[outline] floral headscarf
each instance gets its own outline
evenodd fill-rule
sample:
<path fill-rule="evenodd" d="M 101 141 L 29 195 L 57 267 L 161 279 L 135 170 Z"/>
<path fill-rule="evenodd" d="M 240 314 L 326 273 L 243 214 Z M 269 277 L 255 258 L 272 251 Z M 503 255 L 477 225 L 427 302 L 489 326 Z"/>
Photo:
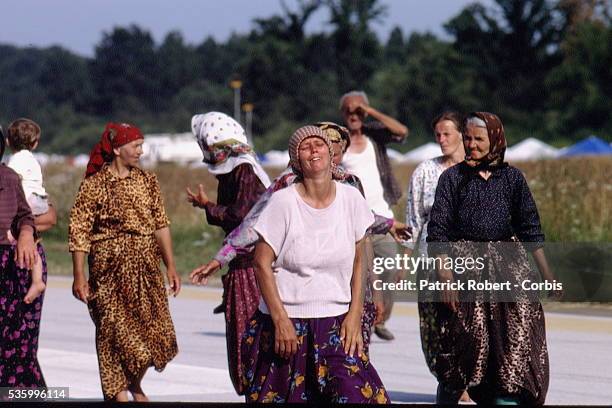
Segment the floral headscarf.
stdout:
<path fill-rule="evenodd" d="M 469 123 L 471 118 L 478 118 L 485 124 L 490 144 L 489 152 L 486 156 L 479 160 L 475 160 L 467 156 L 465 161 L 467 165 L 471 167 L 488 168 L 496 168 L 504 165 L 504 157 L 507 145 L 505 137 L 503 125 L 499 117 L 494 114 L 486 112 L 472 112 L 465 118 L 465 124 Z"/>

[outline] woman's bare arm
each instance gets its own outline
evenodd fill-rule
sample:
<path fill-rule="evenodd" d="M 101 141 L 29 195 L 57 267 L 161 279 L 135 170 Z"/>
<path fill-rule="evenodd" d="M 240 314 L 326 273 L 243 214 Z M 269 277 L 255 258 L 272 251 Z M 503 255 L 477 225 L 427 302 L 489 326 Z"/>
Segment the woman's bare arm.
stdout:
<path fill-rule="evenodd" d="M 254 260 L 257 281 L 263 298 L 266 304 L 275 328 L 275 352 L 284 358 L 289 358 L 297 352 L 297 335 L 294 327 L 282 303 L 278 290 L 272 268 L 272 264 L 275 258 L 273 249 L 265 241 L 261 240 L 257 244 L 255 250 L 255 262 Z"/>

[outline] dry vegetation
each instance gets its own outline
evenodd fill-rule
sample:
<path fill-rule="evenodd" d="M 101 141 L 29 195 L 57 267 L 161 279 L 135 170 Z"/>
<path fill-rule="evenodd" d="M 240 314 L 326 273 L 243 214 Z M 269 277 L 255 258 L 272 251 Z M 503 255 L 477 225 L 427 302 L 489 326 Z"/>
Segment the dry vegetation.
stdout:
<path fill-rule="evenodd" d="M 612 221 L 610 205 L 612 201 L 612 158 L 583 158 L 567 160 L 552 160 L 518 163 L 514 164 L 525 173 L 539 209 L 547 241 L 567 244 L 572 242 L 595 243 L 609 251 L 612 238 Z M 171 164 L 163 164 L 154 169 L 159 178 L 166 207 L 171 219 L 175 253 L 179 270 L 183 275 L 199 264 L 211 259 L 223 237 L 221 229 L 206 225 L 204 211 L 192 207 L 185 199 L 185 187 L 190 186 L 194 189 L 201 182 L 212 199 L 216 197 L 217 180 L 201 168 L 189 168 Z M 48 254 L 50 272 L 56 274 L 71 274 L 70 259 L 67 249 L 67 230 L 69 213 L 84 170 L 60 165 L 53 165 L 45 168 L 45 184 L 58 210 L 58 226 L 44 236 Z M 415 165 L 399 165 L 393 168 L 398 180 L 405 191 Z M 606 258 L 600 265 L 598 273 L 604 279 L 600 285 L 610 279 L 610 260 Z M 566 265 L 564 274 L 569 275 L 576 271 L 576 266 L 586 263 L 579 259 Z M 405 197 L 394 210 L 398 219 L 404 220 Z M 591 260 L 598 255 L 583 251 L 576 252 L 587 257 L 587 263 L 592 264 Z M 271 176 L 277 175 L 281 169 L 268 169 Z M 563 265 L 554 265 L 563 270 Z M 554 251 L 556 246 L 548 245 Z"/>
<path fill-rule="evenodd" d="M 612 157 L 584 157 L 573 159 L 545 160 L 529 162 L 511 163 L 524 173 L 537 204 L 547 241 L 560 242 L 608 242 L 612 241 Z M 414 165 L 401 165 L 394 168 L 394 172 L 405 193 Z M 397 217 L 404 219 L 405 196 L 394 211 Z"/>

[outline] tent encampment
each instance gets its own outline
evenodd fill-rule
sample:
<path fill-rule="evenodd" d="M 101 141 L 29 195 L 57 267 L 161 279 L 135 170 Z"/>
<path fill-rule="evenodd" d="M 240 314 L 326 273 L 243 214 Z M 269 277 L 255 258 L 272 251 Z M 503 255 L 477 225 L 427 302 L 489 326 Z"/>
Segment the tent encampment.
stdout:
<path fill-rule="evenodd" d="M 419 163 L 425 160 L 431 159 L 440 156 L 442 153 L 439 145 L 433 142 L 429 142 L 408 152 L 404 154 L 404 161 L 406 162 Z"/>
<path fill-rule="evenodd" d="M 553 158 L 557 157 L 559 153 L 559 149 L 549 145 L 535 138 L 528 138 L 510 147 L 506 150 L 505 159 L 511 161 L 519 161 L 536 160 L 546 158 Z"/>
<path fill-rule="evenodd" d="M 196 141 L 191 132 L 187 132 L 180 134 L 172 135 L 168 134 L 150 135 L 145 135 L 145 139 L 143 145 L 143 162 L 147 164 L 154 164 L 158 162 L 177 162 L 183 164 L 202 161 L 202 153 Z"/>
<path fill-rule="evenodd" d="M 593 135 L 565 149 L 560 156 L 567 157 L 585 155 L 607 155 L 612 154 L 612 147 L 608 143 L 601 139 Z"/>

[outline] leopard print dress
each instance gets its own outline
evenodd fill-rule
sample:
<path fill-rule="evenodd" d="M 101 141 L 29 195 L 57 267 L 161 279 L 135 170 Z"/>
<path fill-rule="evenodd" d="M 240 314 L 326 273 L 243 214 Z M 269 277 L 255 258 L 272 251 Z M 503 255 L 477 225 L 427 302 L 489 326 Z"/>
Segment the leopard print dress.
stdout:
<path fill-rule="evenodd" d="M 460 275 L 455 274 L 455 280 L 496 283 L 509 282 L 513 289 L 496 293 L 488 290 L 459 291 L 459 307 L 455 315 L 442 303 L 429 303 L 435 310 L 437 326 L 429 326 L 428 334 L 435 340 L 436 352 L 431 354 L 430 366 L 440 382 L 448 388 L 455 390 L 467 389 L 471 398 L 478 403 L 491 404 L 497 396 L 518 396 L 522 402 L 531 405 L 543 405 L 548 390 L 549 378 L 549 366 L 543 309 L 536 292 L 522 290 L 521 283 L 526 280 L 535 281 L 539 280 L 529 263 L 525 248 L 518 242 L 492 242 L 480 243 L 462 241 L 451 244 L 451 256 L 455 258 L 484 258 L 485 267 L 481 270 L 474 268 Z"/>
<path fill-rule="evenodd" d="M 112 399 L 151 366 L 160 372 L 178 352 L 176 337 L 169 309 L 164 280 L 160 268 L 161 253 L 154 235 L 155 231 L 170 224 L 164 209 L 158 182 L 154 174 L 133 168 L 127 178 L 120 178 L 112 174 L 107 165 L 99 172 L 83 181 L 71 212 L 69 232 L 70 236 L 69 247 L 71 252 L 76 251 L 88 252 L 90 296 L 88 304 L 89 311 L 96 328 L 96 344 L 103 395 L 106 400 Z"/>

